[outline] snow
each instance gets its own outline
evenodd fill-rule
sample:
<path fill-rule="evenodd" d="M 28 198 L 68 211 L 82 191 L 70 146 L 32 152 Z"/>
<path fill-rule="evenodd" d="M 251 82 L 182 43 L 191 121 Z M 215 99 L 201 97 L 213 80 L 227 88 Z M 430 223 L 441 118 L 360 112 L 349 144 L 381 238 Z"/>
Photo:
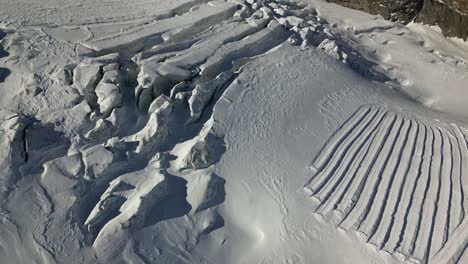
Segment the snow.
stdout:
<path fill-rule="evenodd" d="M 220 74 L 213 80 L 203 83 L 199 84 L 195 87 L 191 96 L 188 101 L 189 104 L 191 117 L 190 122 L 197 121 L 200 117 L 204 109 L 209 102 L 212 98 L 215 92 L 222 86 L 232 78 L 233 73 L 229 71 Z M 202 74 L 203 75 L 206 71 L 204 70 Z"/>
<path fill-rule="evenodd" d="M 468 50 L 465 42 L 444 38 L 437 28 L 413 23 L 405 26 L 319 0 L 289 1 L 225 0 L 127 1 L 4 1 L 0 14 L 0 227 L 0 263 L 405 263 L 466 263 L 467 210 L 468 109 L 464 101 L 468 79 Z"/>
<path fill-rule="evenodd" d="M 466 73 L 468 69 L 466 49 L 461 45 L 445 39 L 440 32 L 429 27 L 411 23 L 407 27 L 384 20 L 378 16 L 374 16 L 348 9 L 344 13 L 336 12 L 334 5 L 326 5 L 318 1 L 311 4 L 320 10 L 320 15 L 325 16 L 330 24 L 334 25 L 356 45 L 364 47 L 366 59 L 378 64 L 392 81 L 398 83 L 400 89 L 415 100 L 431 108 L 455 114 L 461 117 L 466 117 L 467 109 L 460 94 L 465 94 L 465 88 L 468 81 Z"/>
<path fill-rule="evenodd" d="M 95 177 L 99 177 L 108 167 L 112 163 L 113 155 L 111 151 L 107 150 L 104 146 L 100 145 L 96 145 L 92 147 L 83 151 L 83 160 L 85 167 L 86 172 L 85 173 L 85 177 L 91 178 Z"/>
<path fill-rule="evenodd" d="M 97 102 L 100 108 L 100 112 L 105 116 L 108 116 L 112 111 L 112 110 L 121 105 L 122 96 L 119 89 L 115 84 L 111 83 L 106 83 L 104 82 L 99 84 L 96 88 Z M 109 81 L 107 78 L 105 81 Z"/>
<path fill-rule="evenodd" d="M 226 202 L 221 206 L 223 213 L 232 223 L 226 226 L 225 237 L 231 244 L 225 251 L 227 262 L 255 263 L 260 261 L 273 262 L 306 262 L 311 259 L 320 263 L 341 263 L 350 258 L 360 263 L 371 263 L 372 257 L 355 251 L 350 240 L 342 238 L 343 234 L 332 230 L 316 233 L 317 227 L 324 224 L 313 216 L 314 204 L 301 190 L 305 182 L 312 176 L 303 164 L 309 164 L 320 146 L 316 139 L 330 132 L 318 120 L 322 120 L 320 112 L 320 101 L 326 93 L 339 90 L 345 84 L 352 90 L 361 90 L 363 86 L 372 89 L 373 85 L 361 79 L 352 72 L 338 64 L 333 63 L 333 59 L 318 50 L 311 49 L 303 52 L 284 47 L 274 52 L 274 59 L 261 58 L 262 63 L 249 65 L 244 69 L 246 74 L 238 78 L 239 84 L 232 86 L 219 101 L 215 108 L 215 119 L 221 126 L 230 128 L 226 133 L 225 139 L 228 150 L 223 155 L 215 172 L 226 179 Z M 335 254 L 327 245 L 340 248 L 340 254 Z M 291 122 L 300 121 L 296 126 L 290 126 Z M 289 241 L 286 248 L 282 241 Z M 237 259 L 241 251 L 243 258 Z M 217 112 L 218 107 L 226 108 Z M 322 76 L 318 80 L 312 76 Z M 239 211 L 250 213 L 235 213 Z M 256 107 L 262 105 L 261 110 Z M 297 250 L 302 253 L 296 255 Z"/>
<path fill-rule="evenodd" d="M 59 158 L 45 163 L 44 166 L 44 171 L 41 177 L 41 183 L 44 187 L 51 195 L 55 195 L 62 192 L 73 188 L 77 184 L 77 180 L 76 176 L 80 173 L 81 167 L 80 154 L 76 154 L 71 156 Z"/>

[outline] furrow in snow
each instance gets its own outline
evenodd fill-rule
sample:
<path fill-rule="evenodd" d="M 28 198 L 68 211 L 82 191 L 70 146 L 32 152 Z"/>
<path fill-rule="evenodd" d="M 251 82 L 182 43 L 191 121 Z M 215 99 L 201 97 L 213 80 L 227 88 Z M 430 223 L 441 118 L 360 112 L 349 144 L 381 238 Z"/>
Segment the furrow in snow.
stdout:
<path fill-rule="evenodd" d="M 376 146 L 377 148 L 370 152 L 376 155 L 366 162 L 360 171 L 359 182 L 356 189 L 349 193 L 349 196 L 343 200 L 344 204 L 344 219 L 340 222 L 340 227 L 348 231 L 352 227 L 357 227 L 357 222 L 362 213 L 364 213 L 364 200 L 368 199 L 366 191 L 371 187 L 369 187 L 376 179 L 373 174 L 373 173 L 384 155 L 380 155 L 382 151 L 385 155 L 388 148 L 387 140 L 390 136 L 395 134 L 395 124 L 401 123 L 401 118 L 400 118 L 392 113 L 390 125 L 387 123 L 380 132 L 378 136 L 379 140 Z"/>
<path fill-rule="evenodd" d="M 411 165 L 405 177 L 409 182 L 403 186 L 402 196 L 399 203 L 395 205 L 397 206 L 397 212 L 392 214 L 391 225 L 386 234 L 388 237 L 385 242 L 383 249 L 388 252 L 393 252 L 397 246 L 399 242 L 403 239 L 403 235 L 406 228 L 408 215 L 410 211 L 409 208 L 412 206 L 411 199 L 416 189 L 417 184 L 421 175 L 421 169 L 423 164 L 426 147 L 425 143 L 427 138 L 428 128 L 424 124 L 420 124 L 421 131 L 421 135 L 417 140 L 414 155 L 409 161 Z"/>
<path fill-rule="evenodd" d="M 460 128 L 461 134 L 463 135 L 463 139 L 461 144 L 462 152 L 462 165 L 461 184 L 463 189 L 464 205 L 463 203 L 464 215 L 466 216 L 468 209 L 468 149 L 467 130 L 464 128 Z"/>
<path fill-rule="evenodd" d="M 453 158 L 452 153 L 453 149 L 451 137 L 443 128 L 441 130 L 444 142 L 442 153 L 443 160 L 440 177 L 440 189 L 439 200 L 435 211 L 436 215 L 432 233 L 433 233 L 430 246 L 429 252 L 432 253 L 439 251 L 447 239 L 450 225 L 451 209 L 452 186 L 453 184 L 451 180 L 453 175 Z"/>
<path fill-rule="evenodd" d="M 385 113 L 382 109 L 378 114 L 375 120 L 367 124 L 360 132 L 355 143 L 347 152 L 343 160 L 339 163 L 339 167 L 335 174 L 340 177 L 331 177 L 334 175 L 330 175 L 327 177 L 333 179 L 322 189 L 315 195 L 322 203 L 317 212 L 320 213 L 333 209 L 334 202 L 328 202 L 331 200 L 335 201 L 339 196 L 336 190 L 339 186 L 344 186 L 344 183 L 348 177 L 357 167 L 362 158 L 365 151 L 368 147 L 371 139 L 374 135 L 380 123 L 385 115 Z"/>
<path fill-rule="evenodd" d="M 419 123 L 414 120 L 409 134 L 409 138 L 400 157 L 400 164 L 397 169 L 393 183 L 390 184 L 388 192 L 388 196 L 385 200 L 387 205 L 379 217 L 381 220 L 375 233 L 371 235 L 370 243 L 374 244 L 380 249 L 382 248 L 391 232 L 394 225 L 396 211 L 401 207 L 402 195 L 404 202 L 407 197 L 408 189 L 404 187 L 412 186 L 407 182 L 413 180 L 409 178 L 415 174 L 410 174 L 413 163 L 417 164 L 418 160 L 412 158 L 417 155 L 421 156 L 421 148 L 418 144 L 418 137 L 421 129 L 422 129 Z M 416 152 L 417 147 L 419 147 L 419 152 Z M 401 216 L 397 219 L 400 220 Z"/>
<path fill-rule="evenodd" d="M 378 184 L 380 180 L 381 174 L 385 164 L 387 163 L 395 145 L 398 136 L 403 125 L 403 119 L 397 115 L 395 122 L 391 125 L 389 130 L 384 137 L 384 144 L 375 161 L 368 170 L 363 187 L 355 204 L 347 216 L 340 224 L 341 227 L 347 230 L 352 228 L 357 229 L 360 225 L 363 219 L 367 214 L 373 201 Z"/>
<path fill-rule="evenodd" d="M 372 149 L 372 147 L 377 139 L 377 135 L 380 128 L 381 130 L 382 121 L 383 123 L 389 113 L 387 111 L 382 120 L 380 120 L 379 125 L 373 134 L 371 139 L 366 143 L 365 152 L 360 154 L 359 161 L 354 164 L 353 165 L 349 172 L 351 176 L 347 177 L 346 185 L 344 184 L 340 186 L 336 192 L 338 194 L 334 196 L 332 200 L 333 204 L 332 205 L 330 201 L 330 206 L 333 205 L 333 209 L 343 214 L 342 208 L 339 207 L 345 197 L 349 192 L 350 187 L 357 182 L 356 177 L 359 171 L 363 167 L 363 163 L 368 159 L 373 156 Z"/>
<path fill-rule="evenodd" d="M 468 219 L 465 219 L 456 229 L 453 235 L 447 242 L 443 248 L 434 254 L 429 263 L 439 264 L 448 263 L 457 263 L 456 261 L 452 262 L 455 256 L 463 253 L 466 249 L 468 242 L 467 238 L 468 230 Z"/>
<path fill-rule="evenodd" d="M 319 172 L 320 175 L 316 176 L 320 180 L 316 182 L 317 183 L 309 188 L 315 193 L 319 192 L 332 178 L 338 178 L 336 174 L 337 170 L 343 163 L 343 159 L 346 158 L 348 152 L 353 145 L 356 140 L 360 138 L 360 135 L 364 132 L 367 127 L 373 123 L 378 113 L 378 109 L 373 109 L 370 115 L 367 115 L 362 121 L 349 135 L 337 149 L 328 165 L 323 171 Z"/>
<path fill-rule="evenodd" d="M 336 151 L 336 150 L 344 140 L 355 128 L 361 122 L 364 117 L 370 113 L 371 109 L 370 107 L 365 107 L 361 107 L 349 118 L 346 121 L 333 135 L 326 143 L 317 156 L 314 160 L 312 165 L 316 169 L 320 171 L 328 164 L 331 158 Z M 314 180 L 309 184 L 312 184 Z"/>
<path fill-rule="evenodd" d="M 426 198 L 424 202 L 422 214 L 420 215 L 421 221 L 420 227 L 418 230 L 418 235 L 414 245 L 414 250 L 411 257 L 422 262 L 426 260 L 432 241 L 433 227 L 437 210 L 437 203 L 439 202 L 440 190 L 440 179 L 442 171 L 442 167 L 444 166 L 444 158 L 442 152 L 446 143 L 443 137 L 440 129 L 436 127 L 434 130 L 435 139 L 434 152 L 427 186 L 426 187 Z"/>
<path fill-rule="evenodd" d="M 388 142 L 384 147 L 382 151 L 383 155 L 380 155 L 373 167 L 370 173 L 370 178 L 363 190 L 363 194 L 357 203 L 355 208 L 354 208 L 348 219 L 355 222 L 354 223 L 353 227 L 360 231 L 362 223 L 369 213 L 370 210 L 376 201 L 375 197 L 379 188 L 380 183 L 382 180 L 382 175 L 387 164 L 388 164 L 398 142 L 402 137 L 400 137 L 403 127 L 405 123 L 405 120 L 399 116 L 397 116 L 397 120 L 392 130 L 389 135 Z"/>
<path fill-rule="evenodd" d="M 360 196 L 366 182 L 368 178 L 370 171 L 386 142 L 385 140 L 388 136 L 392 127 L 396 120 L 396 115 L 392 113 L 387 115 L 383 124 L 378 131 L 376 136 L 376 140 L 375 144 L 372 144 L 369 152 L 370 154 L 365 160 L 362 165 L 357 171 L 356 178 L 338 206 L 338 210 L 344 213 L 342 221 L 346 218 L 351 211 L 355 205 Z M 347 226 L 342 226 L 343 221 L 340 225 L 341 227 L 347 230 Z"/>
<path fill-rule="evenodd" d="M 467 155 L 468 151 L 464 138 L 460 129 L 457 125 L 452 125 L 454 132 L 457 145 L 456 149 L 457 153 L 454 153 L 454 165 L 455 171 L 453 176 L 454 188 L 454 203 L 458 203 L 458 206 L 454 204 L 454 208 L 459 208 L 459 213 L 457 213 L 457 209 L 454 213 L 454 217 L 452 217 L 452 222 L 450 230 L 449 235 L 451 235 L 456 227 L 463 221 L 465 215 L 464 208 L 464 201 L 465 197 L 462 182 L 462 178 L 466 172 Z M 453 221 L 457 221 L 457 224 L 453 223 Z"/>
<path fill-rule="evenodd" d="M 428 176 L 434 153 L 434 133 L 432 128 L 426 125 L 427 131 L 426 140 L 424 143 L 423 159 L 419 169 L 415 187 L 412 192 L 411 197 L 408 201 L 408 205 L 404 225 L 403 223 L 403 228 L 399 234 L 400 236 L 399 240 L 397 243 L 395 250 L 406 257 L 410 255 L 413 250 L 414 245 L 420 225 L 423 204 L 426 198 L 426 187 L 428 183 Z"/>
<path fill-rule="evenodd" d="M 397 171 L 401 165 L 402 155 L 408 140 L 413 124 L 412 120 L 405 120 L 401 131 L 398 137 L 394 148 L 388 161 L 384 166 L 385 167 L 381 173 L 379 173 L 380 177 L 380 181 L 376 187 L 377 192 L 375 196 L 372 200 L 372 205 L 369 212 L 363 221 L 359 229 L 359 231 L 365 234 L 369 237 L 372 236 L 382 220 L 382 213 L 387 207 L 389 203 L 388 197 L 394 182 L 394 179 Z"/>

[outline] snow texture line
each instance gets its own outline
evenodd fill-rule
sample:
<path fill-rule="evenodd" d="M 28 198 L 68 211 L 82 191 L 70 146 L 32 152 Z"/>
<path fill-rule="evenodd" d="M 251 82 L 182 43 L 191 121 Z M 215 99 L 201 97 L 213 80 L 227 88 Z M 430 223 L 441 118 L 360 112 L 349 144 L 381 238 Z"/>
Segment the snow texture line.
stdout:
<path fill-rule="evenodd" d="M 367 237 L 367 242 L 393 255 L 401 255 L 404 259 L 417 263 L 445 263 L 456 260 L 464 251 L 467 237 L 468 222 L 465 216 L 467 186 L 465 184 L 468 149 L 465 129 L 454 124 L 446 125 L 437 121 L 423 120 L 418 117 L 408 117 L 390 110 L 373 106 L 363 106 L 356 111 L 335 133 L 326 143 L 319 153 L 312 166 L 318 170 L 315 177 L 305 186 L 313 191 L 312 196 L 321 202 L 315 212 L 326 218 L 332 210 L 341 212 L 341 220 L 337 226 L 347 231 L 355 230 Z"/>

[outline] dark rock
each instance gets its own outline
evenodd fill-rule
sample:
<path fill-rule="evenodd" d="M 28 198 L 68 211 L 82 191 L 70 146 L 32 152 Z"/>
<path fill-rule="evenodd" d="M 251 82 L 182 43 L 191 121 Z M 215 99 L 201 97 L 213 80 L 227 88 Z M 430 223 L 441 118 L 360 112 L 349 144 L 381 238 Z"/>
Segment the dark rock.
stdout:
<path fill-rule="evenodd" d="M 386 19 L 392 21 L 398 21 L 404 24 L 414 21 L 422 23 L 440 26 L 446 36 L 454 37 L 460 37 L 467 40 L 468 34 L 468 0 L 448 0 L 443 3 L 436 0 L 403 0 L 399 1 L 387 0 L 326 0 L 338 4 L 351 8 L 374 14 L 380 14 Z"/>
<path fill-rule="evenodd" d="M 460 37 L 467 41 L 468 35 L 468 0 L 458 1 L 451 0 L 446 2 L 452 2 L 452 5 L 448 4 L 441 3 L 437 1 L 431 0 L 425 0 L 422 10 L 416 18 L 416 22 L 420 22 L 430 24 L 435 24 L 439 26 L 447 37 Z M 456 6 L 462 7 L 467 13 L 459 12 Z M 455 5 L 456 2 L 459 5 Z M 461 5 L 462 2 L 465 5 Z"/>

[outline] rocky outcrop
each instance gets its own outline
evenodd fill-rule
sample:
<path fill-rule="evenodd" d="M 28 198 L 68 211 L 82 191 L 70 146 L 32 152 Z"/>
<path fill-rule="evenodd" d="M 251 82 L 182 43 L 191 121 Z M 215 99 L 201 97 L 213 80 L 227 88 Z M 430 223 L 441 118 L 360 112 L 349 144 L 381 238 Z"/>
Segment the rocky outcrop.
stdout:
<path fill-rule="evenodd" d="M 341 5 L 373 14 L 380 14 L 386 19 L 393 21 L 399 21 L 405 24 L 413 21 L 440 26 L 446 36 L 453 37 L 460 37 L 467 40 L 468 34 L 468 0 L 447 0 L 443 1 L 431 0 L 404 0 L 400 1 L 384 0 L 327 0 Z"/>
<path fill-rule="evenodd" d="M 423 7 L 420 13 L 416 18 L 417 22 L 432 24 L 436 24 L 440 26 L 446 36 L 452 37 L 453 36 L 460 37 L 467 41 L 468 37 L 468 0 L 446 0 L 442 3 L 438 1 L 430 0 L 425 0 Z"/>
<path fill-rule="evenodd" d="M 394 21 L 400 21 L 404 23 L 410 22 L 419 12 L 422 8 L 423 2 L 425 0 L 404 0 L 400 1 L 382 0 L 328 0 L 328 2 L 333 2 L 351 8 L 356 9 L 373 14 L 380 14 L 386 19 Z"/>

